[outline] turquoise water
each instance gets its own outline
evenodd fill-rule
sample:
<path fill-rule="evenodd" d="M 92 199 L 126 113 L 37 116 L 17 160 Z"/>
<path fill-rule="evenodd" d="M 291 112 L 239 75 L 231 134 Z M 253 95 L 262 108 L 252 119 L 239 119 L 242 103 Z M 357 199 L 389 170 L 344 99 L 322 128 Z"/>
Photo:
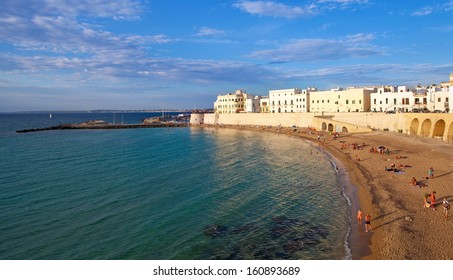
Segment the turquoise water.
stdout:
<path fill-rule="evenodd" d="M 24 134 L 17 134 L 12 130 L 50 125 L 57 123 L 111 118 L 111 114 L 54 114 L 50 121 L 47 114 L 2 114 L 0 118 L 0 216 L 0 259 L 279 259 L 341 259 L 350 257 L 345 241 L 348 233 L 349 207 L 331 161 L 314 147 L 302 140 L 281 135 L 225 129 L 187 128 L 159 128 L 149 129 L 49 131 Z M 150 115 L 124 114 L 123 118 L 130 124 Z"/>

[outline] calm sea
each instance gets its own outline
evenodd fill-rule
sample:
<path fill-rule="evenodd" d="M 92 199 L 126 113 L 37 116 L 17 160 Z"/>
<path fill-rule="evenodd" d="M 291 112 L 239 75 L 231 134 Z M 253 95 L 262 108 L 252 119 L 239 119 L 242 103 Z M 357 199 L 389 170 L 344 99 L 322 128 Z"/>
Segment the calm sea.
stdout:
<path fill-rule="evenodd" d="M 48 114 L 0 114 L 0 259 L 297 259 L 340 259 L 351 258 L 346 240 L 349 231 L 350 207 L 331 160 L 307 142 L 282 135 L 226 129 L 190 128 L 167 128 L 108 130 L 77 130 L 51 131 L 17 134 L 14 130 L 101 119 L 111 122 L 138 123 L 144 118 L 156 115 L 151 113 L 133 114 L 54 113 L 51 120 Z"/>

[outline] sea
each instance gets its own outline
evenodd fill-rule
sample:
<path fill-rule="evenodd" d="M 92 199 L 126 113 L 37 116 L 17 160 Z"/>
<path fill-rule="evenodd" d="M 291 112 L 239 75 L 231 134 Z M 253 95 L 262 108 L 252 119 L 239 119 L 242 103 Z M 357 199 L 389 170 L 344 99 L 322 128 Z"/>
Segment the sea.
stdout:
<path fill-rule="evenodd" d="M 52 112 L 38 113 L 0 113 L 0 259 L 5 260 L 209 260 L 260 260 L 273 259 L 332 260 L 351 259 L 351 251 L 347 240 L 351 230 L 351 206 L 334 160 L 312 143 L 283 135 L 234 129 L 198 127 L 121 129 L 109 130 L 57 130 L 16 134 L 16 130 L 95 120 L 104 120 L 109 122 L 136 123 L 162 113 L 86 113 Z"/>

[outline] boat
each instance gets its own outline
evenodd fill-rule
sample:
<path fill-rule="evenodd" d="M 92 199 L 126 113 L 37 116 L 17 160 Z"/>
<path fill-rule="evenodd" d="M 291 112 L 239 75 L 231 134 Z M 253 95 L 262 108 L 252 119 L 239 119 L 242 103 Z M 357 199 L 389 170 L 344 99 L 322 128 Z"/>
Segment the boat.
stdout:
<path fill-rule="evenodd" d="M 50 112 L 49 117 L 51 120 L 52 118 L 52 114 Z"/>

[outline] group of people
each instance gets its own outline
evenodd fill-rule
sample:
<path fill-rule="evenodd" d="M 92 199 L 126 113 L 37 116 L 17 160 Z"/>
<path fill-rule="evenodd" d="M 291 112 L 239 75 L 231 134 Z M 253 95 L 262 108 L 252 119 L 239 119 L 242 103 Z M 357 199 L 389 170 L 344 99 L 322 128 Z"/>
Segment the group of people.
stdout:
<path fill-rule="evenodd" d="M 365 218 L 365 232 L 371 231 L 372 230 L 371 223 L 371 217 L 369 213 L 365 213 L 364 220 Z M 357 214 L 358 224 L 361 225 L 362 221 L 362 217 L 363 213 L 362 213 L 361 209 L 359 209 Z"/>
<path fill-rule="evenodd" d="M 409 183 L 410 187 L 414 187 L 419 186 L 420 188 L 428 186 L 425 183 L 417 181 L 418 180 L 414 177 L 412 177 L 411 181 Z M 425 178 L 427 179 L 433 179 L 434 177 L 434 171 L 433 167 L 430 167 L 428 170 L 428 177 Z M 385 169 L 388 171 L 390 170 Z"/>
<path fill-rule="evenodd" d="M 430 194 L 426 194 L 425 193 L 424 198 L 423 207 L 431 209 L 436 210 L 436 192 L 434 191 Z M 450 208 L 450 204 L 448 200 L 444 196 L 442 203 L 442 207 L 444 212 L 444 216 L 447 220 L 448 219 L 448 215 Z"/>
<path fill-rule="evenodd" d="M 369 152 L 372 153 L 378 153 L 382 155 L 386 154 L 387 155 L 391 154 L 390 153 L 390 150 L 388 148 L 382 147 L 373 147 L 371 148 L 370 148 Z"/>
<path fill-rule="evenodd" d="M 367 145 L 364 143 L 360 144 L 356 143 L 347 144 L 345 141 L 341 141 L 341 150 L 347 150 L 348 147 L 350 147 L 354 150 L 363 150 L 363 148 Z"/>

